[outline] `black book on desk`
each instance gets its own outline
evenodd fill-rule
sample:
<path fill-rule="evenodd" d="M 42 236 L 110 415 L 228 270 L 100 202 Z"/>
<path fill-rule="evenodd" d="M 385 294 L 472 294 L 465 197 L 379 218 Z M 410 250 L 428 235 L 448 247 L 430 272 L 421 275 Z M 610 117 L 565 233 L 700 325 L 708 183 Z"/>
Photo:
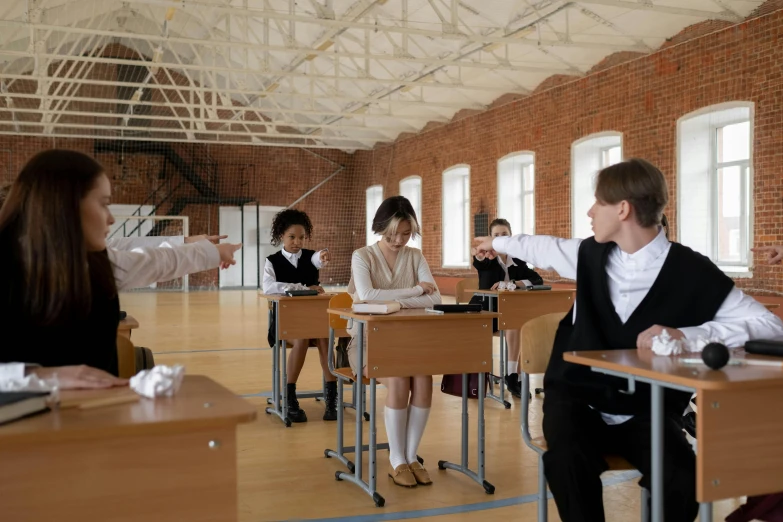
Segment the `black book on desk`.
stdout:
<path fill-rule="evenodd" d="M 783 342 L 771 340 L 752 340 L 746 342 L 744 348 L 746 353 L 760 355 L 779 357 L 783 357 Z"/>
<path fill-rule="evenodd" d="M 290 297 L 305 296 L 314 296 L 318 295 L 318 291 L 309 289 L 307 290 L 289 290 L 285 291 L 285 295 Z"/>
<path fill-rule="evenodd" d="M 20 391 L 18 392 L 0 392 L 0 424 L 10 422 L 30 415 L 48 410 L 47 399 L 50 392 L 38 392 Z"/>
<path fill-rule="evenodd" d="M 482 311 L 482 304 L 439 304 L 433 306 L 433 309 L 445 313 L 478 313 Z"/>

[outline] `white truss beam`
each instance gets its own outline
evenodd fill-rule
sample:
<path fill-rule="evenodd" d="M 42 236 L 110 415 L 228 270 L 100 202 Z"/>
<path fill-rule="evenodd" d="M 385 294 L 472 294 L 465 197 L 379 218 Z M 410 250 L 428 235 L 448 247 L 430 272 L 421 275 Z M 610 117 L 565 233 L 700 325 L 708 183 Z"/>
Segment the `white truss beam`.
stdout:
<path fill-rule="evenodd" d="M 649 2 L 635 2 L 627 0 L 579 0 L 579 3 L 601 5 L 623 8 L 631 10 L 640 10 L 677 15 L 695 17 L 705 19 L 712 19 L 723 20 L 731 22 L 738 22 L 742 20 L 740 16 L 733 12 L 727 11 L 719 12 L 681 7 L 666 6 Z"/>
<path fill-rule="evenodd" d="M 488 34 L 447 33 L 423 28 L 380 23 L 384 20 L 378 17 L 375 23 L 353 21 L 344 19 L 338 20 L 321 19 L 309 16 L 239 7 L 229 7 L 187 0 L 182 10 L 196 17 L 199 9 L 205 9 L 208 13 L 225 12 L 232 16 L 242 17 L 258 21 L 265 19 L 280 20 L 322 25 L 343 31 L 347 29 L 357 29 L 400 34 L 416 35 L 436 39 L 445 39 L 467 43 L 475 43 L 488 44 L 495 43 L 533 47 L 538 47 L 539 41 L 515 38 L 504 36 L 489 36 L 493 34 L 508 34 L 508 28 L 501 27 L 487 28 L 483 31 Z M 574 47 L 614 50 L 616 45 L 586 42 L 568 43 L 552 40 L 540 44 L 557 47 Z M 130 4 L 170 5 L 168 0 L 125 0 Z M 598 3 L 613 2 L 641 7 L 641 5 L 619 0 L 598 0 Z M 563 5 L 571 8 L 577 6 L 578 2 L 569 2 Z M 708 13 L 714 15 L 719 13 L 698 10 L 704 18 Z M 632 50 L 625 46 L 621 50 Z M 303 52 L 312 52 L 311 49 Z"/>
<path fill-rule="evenodd" d="M 259 111 L 273 113 L 287 113 L 314 116 L 341 116 L 366 119 L 367 118 L 387 119 L 413 122 L 444 121 L 430 115 L 424 114 L 396 115 L 385 113 L 377 113 L 318 110 L 291 108 L 263 107 L 236 107 L 222 109 L 227 111 L 232 109 L 255 113 Z M 32 109 L 28 108 L 15 107 L 13 110 L 19 113 L 37 113 L 58 114 L 62 112 L 69 115 L 75 115 L 101 117 L 117 117 L 110 113 L 106 113 L 86 111 L 56 111 L 51 109 L 44 111 L 39 108 Z M 139 114 L 134 114 L 133 119 L 159 119 L 171 121 L 171 116 L 159 116 Z M 223 123 L 230 123 L 229 120 L 219 119 L 200 118 L 195 116 L 187 121 L 199 122 L 208 121 Z M 259 119 L 255 124 L 263 124 L 267 123 L 265 119 Z M 280 125 L 293 125 L 293 122 L 286 122 Z M 201 108 L 200 104 L 189 104 Z M 4 110 L 12 110 L 0 108 L 0 112 Z M 250 123 L 254 120 L 244 120 Z"/>
<path fill-rule="evenodd" d="M 361 149 L 366 150 L 370 148 L 369 146 L 348 146 L 316 144 L 305 144 L 293 142 L 267 142 L 256 139 L 234 140 L 235 139 L 208 140 L 196 138 L 194 139 L 183 139 L 172 137 L 167 139 L 167 142 L 188 143 L 225 144 L 250 145 L 273 147 L 325 149 L 337 149 L 351 152 Z M 60 133 L 56 131 L 45 137 L 52 137 L 72 139 L 117 139 L 125 141 L 150 141 L 149 137 L 121 136 L 99 136 L 87 134 L 67 133 Z M 10 122 L 0 121 L 0 135 L 27 136 L 31 136 L 42 137 L 41 133 L 25 131 L 5 130 L 1 128 Z M 314 141 L 314 139 L 309 137 L 303 137 L 302 139 L 308 141 Z M 24 122 L 20 122 L 21 126 L 28 125 Z"/>
<path fill-rule="evenodd" d="M 344 136 L 339 134 L 328 134 L 321 132 L 316 138 L 311 134 L 283 133 L 278 131 L 268 132 L 234 131 L 200 129 L 192 132 L 196 134 L 218 136 L 229 136 L 283 139 L 288 138 L 323 141 L 327 140 L 336 142 L 347 141 L 351 142 L 362 141 L 361 137 Z M 57 125 L 60 130 L 69 128 L 89 130 L 95 130 L 95 137 L 102 137 L 101 131 L 116 131 L 118 137 L 125 132 L 159 134 L 187 134 L 188 131 L 178 128 L 133 126 L 124 124 L 120 125 L 86 124 L 64 122 Z M 19 124 L 23 126 L 48 126 L 49 122 L 37 121 L 20 121 Z M 243 122 L 249 125 L 265 126 L 262 122 Z M 110 119 L 110 115 L 104 115 L 102 119 Z M 0 121 L 0 124 L 8 124 L 8 121 Z M 114 118 L 122 117 L 116 114 Z M 378 139 L 372 136 L 364 139 L 372 138 Z M 236 125 L 243 123 L 237 121 Z"/>
<path fill-rule="evenodd" d="M 58 26 L 46 24 L 31 24 L 37 29 L 84 35 L 96 34 L 116 38 L 126 38 L 130 40 L 143 40 L 160 44 L 181 44 L 198 48 L 203 47 L 210 51 L 212 47 L 228 49 L 250 49 L 256 51 L 270 51 L 280 53 L 306 54 L 306 56 L 314 58 L 319 56 L 366 60 L 401 62 L 434 66 L 443 65 L 482 69 L 503 69 L 521 72 L 553 73 L 563 72 L 556 68 L 514 64 L 485 63 L 467 60 L 461 61 L 439 59 L 435 58 L 409 57 L 402 59 L 392 54 L 381 54 L 365 52 L 353 52 L 292 46 L 280 46 L 212 39 L 204 40 L 172 36 L 166 37 L 158 35 L 142 34 L 113 30 Z M 542 41 L 541 46 L 562 47 L 576 47 L 586 49 L 641 52 L 649 49 L 640 46 L 581 42 Z M 0 26 L 14 26 L 26 23 L 19 21 L 0 20 Z M 516 38 L 516 42 L 527 41 L 537 48 L 539 42 Z M 483 42 L 488 45 L 492 42 Z M 167 65 L 161 62 L 161 66 Z"/>

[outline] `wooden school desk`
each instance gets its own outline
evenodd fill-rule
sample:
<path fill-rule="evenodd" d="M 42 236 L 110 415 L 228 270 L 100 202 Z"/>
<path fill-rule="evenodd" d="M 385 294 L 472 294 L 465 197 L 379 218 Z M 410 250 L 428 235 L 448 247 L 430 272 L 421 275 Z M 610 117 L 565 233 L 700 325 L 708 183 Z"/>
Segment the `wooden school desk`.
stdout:
<path fill-rule="evenodd" d="M 508 353 L 504 330 L 518 330 L 530 320 L 543 315 L 562 311 L 565 314 L 573 304 L 574 289 L 530 290 L 519 289 L 511 291 L 503 290 L 474 290 L 474 295 L 485 297 L 489 297 L 489 311 L 496 311 L 501 315 L 498 324 L 500 340 L 500 375 L 498 379 L 492 378 L 492 382 L 499 385 L 499 396 L 491 392 L 486 396 L 504 405 L 507 410 L 512 406 L 505 398 L 505 375 Z"/>
<path fill-rule="evenodd" d="M 700 503 L 700 521 L 712 522 L 712 502 L 721 499 L 783 491 L 783 417 L 775 410 L 783 394 L 783 369 L 763 366 L 727 366 L 720 370 L 711 370 L 705 364 L 687 365 L 678 362 L 679 357 L 655 356 L 652 352 L 640 353 L 636 350 L 571 352 L 563 355 L 566 361 L 591 367 L 595 371 L 628 379 L 630 392 L 634 391 L 635 381 L 649 383 L 651 387 L 652 443 L 652 521 L 663 521 L 663 387 L 696 393 L 698 406 L 697 425 L 697 499 Z M 776 360 L 770 357 L 736 354 L 737 358 Z"/>
<path fill-rule="evenodd" d="M 484 374 L 492 369 L 492 320 L 499 314 L 487 312 L 475 313 L 432 314 L 420 309 L 408 309 L 387 315 L 372 315 L 355 313 L 349 308 L 331 309 L 327 312 L 358 323 L 357 344 L 359 367 L 366 366 L 369 383 L 369 482 L 362 479 L 362 436 L 364 401 L 361 394 L 355 394 L 356 417 L 355 424 L 355 464 L 353 473 L 339 471 L 335 473 L 336 480 L 346 480 L 355 484 L 371 496 L 379 508 L 386 502 L 376 490 L 376 383 L 378 378 L 399 377 L 418 375 L 460 374 L 479 373 L 478 408 L 478 471 L 468 469 L 468 422 L 467 375 L 463 375 L 461 465 L 439 460 L 438 469 L 452 469 L 463 473 L 481 485 L 489 495 L 494 493 L 494 486 L 485 480 L 484 447 Z M 364 366 L 364 341 L 367 336 L 367 360 Z"/>
<path fill-rule="evenodd" d="M 280 294 L 259 294 L 260 298 L 266 299 L 272 304 L 276 320 L 274 327 L 276 341 L 273 350 L 273 397 L 266 400 L 268 404 L 272 404 L 272 408 L 266 408 L 266 413 L 277 415 L 284 423 L 286 427 L 291 427 L 291 422 L 288 418 L 287 387 L 287 372 L 286 341 L 300 339 L 329 338 L 329 332 L 328 317 L 326 313 L 330 299 L 336 294 L 326 293 L 313 296 L 301 296 L 291 297 Z M 297 398 L 323 398 L 323 392 L 297 392 Z"/>
<path fill-rule="evenodd" d="M 139 324 L 137 320 L 128 314 L 125 319 L 120 320 L 118 327 L 118 336 L 121 336 L 130 339 L 132 330 L 139 328 Z"/>
<path fill-rule="evenodd" d="M 81 522 L 88 520 L 107 522 L 153 521 L 158 522 L 213 522 L 236 521 L 238 516 L 236 426 L 255 419 L 256 411 L 252 405 L 205 376 L 186 376 L 178 393 L 173 398 L 141 399 L 137 402 L 84 410 L 72 408 L 49 412 L 0 426 L 0 520 L 19 522 L 55 521 L 62 522 Z M 118 388 L 110 390 L 62 393 L 63 402 L 80 397 L 135 395 L 129 388 Z"/>

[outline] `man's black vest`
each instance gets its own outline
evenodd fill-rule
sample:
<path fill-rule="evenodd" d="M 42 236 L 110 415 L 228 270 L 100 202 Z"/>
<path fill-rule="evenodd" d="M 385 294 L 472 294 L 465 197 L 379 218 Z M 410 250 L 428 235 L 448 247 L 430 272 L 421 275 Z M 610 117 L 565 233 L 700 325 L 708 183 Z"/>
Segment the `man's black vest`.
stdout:
<path fill-rule="evenodd" d="M 607 414 L 643 414 L 650 411 L 650 394 L 649 385 L 637 382 L 635 394 L 630 395 L 619 392 L 628 388 L 627 380 L 594 372 L 588 367 L 565 362 L 562 357 L 565 352 L 579 350 L 614 350 L 635 348 L 638 334 L 655 325 L 677 328 L 697 326 L 712 320 L 734 285 L 733 281 L 706 257 L 678 243 L 673 243 L 660 272 L 647 294 L 624 324 L 617 315 L 609 293 L 606 266 L 610 252 L 617 247 L 615 243 L 597 243 L 593 237 L 582 241 L 579 249 L 577 269 L 576 322 L 572 324 L 572 309 L 560 323 L 544 381 L 547 396 L 585 400 L 593 407 Z M 682 415 L 690 397 L 688 393 L 665 390 L 665 411 Z"/>

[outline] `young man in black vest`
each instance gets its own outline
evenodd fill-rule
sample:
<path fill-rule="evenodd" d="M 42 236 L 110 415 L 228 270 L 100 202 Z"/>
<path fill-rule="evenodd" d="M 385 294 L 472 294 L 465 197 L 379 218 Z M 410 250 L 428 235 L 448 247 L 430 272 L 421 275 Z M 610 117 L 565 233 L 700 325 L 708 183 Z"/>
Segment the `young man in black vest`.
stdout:
<path fill-rule="evenodd" d="M 475 247 L 491 256 L 503 252 L 577 281 L 577 302 L 560 324 L 544 382 L 545 389 L 543 429 L 549 450 L 543 456 L 546 476 L 563 522 L 599 522 L 605 520 L 600 475 L 607 470 L 604 454 L 615 454 L 624 457 L 643 474 L 640 486 L 650 489 L 651 448 L 649 386 L 638 383 L 634 395 L 623 394 L 627 381 L 592 372 L 589 368 L 565 362 L 562 357 L 565 351 L 623 349 L 635 346 L 640 350 L 651 350 L 653 338 L 666 329 L 674 339 L 718 338 L 730 347 L 741 346 L 751 338 L 783 338 L 783 322 L 733 285 L 732 281 L 707 258 L 682 245 L 668 242 L 659 224 L 667 201 L 667 185 L 661 172 L 645 160 L 631 159 L 600 171 L 595 192 L 596 202 L 589 212 L 595 236 L 584 240 L 522 235 L 505 238 L 476 238 Z M 693 522 L 699 508 L 695 498 L 695 455 L 682 430 L 681 417 L 691 394 L 667 390 L 664 398 L 666 421 L 664 429 L 664 519 L 668 522 Z"/>

